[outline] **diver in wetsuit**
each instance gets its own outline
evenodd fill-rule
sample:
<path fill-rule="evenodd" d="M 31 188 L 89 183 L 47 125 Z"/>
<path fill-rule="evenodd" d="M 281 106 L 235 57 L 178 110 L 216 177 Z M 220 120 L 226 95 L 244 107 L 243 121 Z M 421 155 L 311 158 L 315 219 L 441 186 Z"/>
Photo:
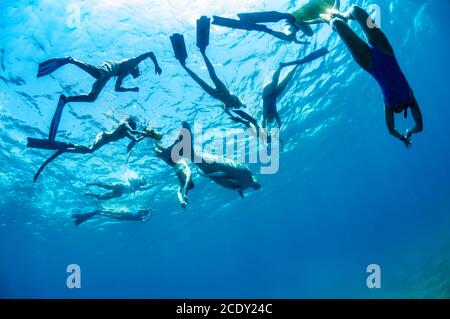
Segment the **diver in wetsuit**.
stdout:
<path fill-rule="evenodd" d="M 277 101 L 278 97 L 282 94 L 287 87 L 289 83 L 293 78 L 295 73 L 300 65 L 296 65 L 288 74 L 280 84 L 279 82 L 279 78 L 282 70 L 285 66 L 281 63 L 279 67 L 274 74 L 271 83 L 270 83 L 264 87 L 262 97 L 263 95 L 263 115 L 262 128 L 266 128 L 267 123 L 271 123 L 275 120 L 277 124 L 278 128 L 281 128 L 281 119 L 277 109 Z"/>
<path fill-rule="evenodd" d="M 120 140 L 124 138 L 128 138 L 136 143 L 147 137 L 154 139 L 156 135 L 158 139 L 160 135 L 152 130 L 148 130 L 144 132 L 137 131 L 137 121 L 131 117 L 129 117 L 120 122 L 118 126 L 114 130 L 107 132 L 102 132 L 98 134 L 93 144 L 89 146 L 77 145 L 61 142 L 48 143 L 48 141 L 39 139 L 29 138 L 27 147 L 51 150 L 57 150 L 57 152 L 45 161 L 43 165 L 39 169 L 35 175 L 34 180 L 35 182 L 43 169 L 51 162 L 64 153 L 89 154 L 93 153 L 105 145 Z"/>
<path fill-rule="evenodd" d="M 411 135 L 422 132 L 423 128 L 423 121 L 421 111 L 411 88 L 397 61 L 394 51 L 386 36 L 371 18 L 365 10 L 357 6 L 352 6 L 347 13 L 341 13 L 336 10 L 330 10 L 328 14 L 324 14 L 321 16 L 324 22 L 329 23 L 333 30 L 337 32 L 348 48 L 358 65 L 373 76 L 381 88 L 383 93 L 385 106 L 385 117 L 387 126 L 389 133 L 404 143 L 407 148 L 411 147 Z M 404 113 L 406 118 L 408 108 L 410 109 L 415 122 L 415 127 L 408 129 L 404 136 L 395 129 L 395 113 Z M 349 20 L 354 20 L 359 23 L 365 34 L 368 39 L 368 44 L 364 41 L 345 23 Z"/>
<path fill-rule="evenodd" d="M 181 65 L 191 77 L 194 81 L 198 83 L 204 91 L 212 97 L 222 102 L 225 113 L 234 121 L 250 127 L 252 123 L 258 134 L 259 132 L 259 126 L 256 119 L 247 113 L 240 109 L 245 107 L 238 97 L 230 92 L 227 87 L 218 77 L 212 64 L 206 54 L 206 49 L 209 44 L 209 36 L 210 22 L 207 17 L 203 17 L 197 21 L 197 45 L 205 62 L 209 75 L 214 85 L 214 87 L 208 84 L 190 69 L 186 65 L 186 60 L 188 56 L 186 49 L 184 38 L 181 34 L 175 34 L 171 36 L 172 44 L 175 56 L 179 61 Z"/>
<path fill-rule="evenodd" d="M 111 191 L 103 194 L 89 193 L 84 194 L 87 196 L 91 196 L 96 198 L 100 200 L 109 200 L 115 198 L 121 197 L 122 195 L 135 193 L 139 191 L 144 191 L 149 189 L 153 186 L 148 185 L 145 179 L 141 178 L 129 178 L 127 183 L 116 183 L 108 184 L 99 182 L 91 183 L 87 184 L 87 186 L 94 186 L 105 189 Z"/>
<path fill-rule="evenodd" d="M 286 13 L 274 11 L 249 13 L 238 13 L 239 20 L 232 19 L 214 16 L 213 24 L 234 29 L 240 29 L 250 31 L 257 31 L 269 34 L 279 39 L 300 44 L 307 44 L 310 42 L 299 41 L 296 34 L 301 31 L 308 36 L 315 34 L 309 24 L 316 24 L 320 13 L 325 13 L 327 9 L 334 8 L 339 9 L 340 5 L 340 0 L 310 0 L 300 8 L 292 13 Z M 275 23 L 283 20 L 286 20 L 286 29 L 284 32 L 272 30 L 262 23 Z"/>
<path fill-rule="evenodd" d="M 75 226 L 79 226 L 82 223 L 96 216 L 102 216 L 113 219 L 121 221 L 139 221 L 145 223 L 152 218 L 153 212 L 149 209 L 141 209 L 134 212 L 125 211 L 119 210 L 97 210 L 93 212 L 89 213 L 79 214 L 73 214 L 72 217 L 74 220 Z"/>
<path fill-rule="evenodd" d="M 232 94 L 221 80 L 217 76 L 213 66 L 209 59 L 206 55 L 205 51 L 201 51 L 204 60 L 210 77 L 214 84 L 214 87 L 209 85 L 183 63 L 181 63 L 182 66 L 195 82 L 199 84 L 207 94 L 223 103 L 223 108 L 225 112 L 233 121 L 244 124 L 249 128 L 251 123 L 259 131 L 259 126 L 256 120 L 251 115 L 239 109 L 246 107 L 237 96 Z"/>
<path fill-rule="evenodd" d="M 129 75 L 135 78 L 139 77 L 140 73 L 138 65 L 143 61 L 148 58 L 152 60 L 155 66 L 155 73 L 161 74 L 162 71 L 153 52 L 148 52 L 137 57 L 120 61 L 105 61 L 99 66 L 94 66 L 75 59 L 71 57 L 50 59 L 40 64 L 38 73 L 38 77 L 50 74 L 66 64 L 73 64 L 89 74 L 96 79 L 89 94 L 74 96 L 69 96 L 61 95 L 50 128 L 49 140 L 52 144 L 55 139 L 64 106 L 68 103 L 73 102 L 94 102 L 108 81 L 113 77 L 117 77 L 115 88 L 115 92 L 139 92 L 139 87 L 127 88 L 122 87 L 123 80 Z"/>

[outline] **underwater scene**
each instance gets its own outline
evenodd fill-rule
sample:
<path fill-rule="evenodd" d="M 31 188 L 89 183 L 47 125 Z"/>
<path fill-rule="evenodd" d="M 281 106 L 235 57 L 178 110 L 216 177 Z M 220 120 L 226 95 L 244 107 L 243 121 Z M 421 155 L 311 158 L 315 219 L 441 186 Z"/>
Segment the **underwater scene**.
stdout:
<path fill-rule="evenodd" d="M 227 0 L 85 0 L 0 0 L 0 249 L 0 298 L 450 298 L 450 164 L 448 77 L 450 71 L 448 34 L 450 2 L 446 0 Z"/>

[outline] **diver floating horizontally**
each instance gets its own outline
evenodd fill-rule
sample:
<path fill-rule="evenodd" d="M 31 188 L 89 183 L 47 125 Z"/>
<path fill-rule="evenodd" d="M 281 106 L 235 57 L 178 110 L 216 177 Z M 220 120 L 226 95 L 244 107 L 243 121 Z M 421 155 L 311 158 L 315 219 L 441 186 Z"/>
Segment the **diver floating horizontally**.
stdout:
<path fill-rule="evenodd" d="M 98 134 L 94 143 L 90 146 L 76 145 L 68 143 L 55 141 L 56 142 L 50 144 L 48 140 L 32 138 L 28 138 L 28 143 L 26 147 L 50 150 L 56 150 L 56 153 L 46 160 L 41 166 L 34 177 L 34 181 L 36 181 L 40 174 L 47 165 L 64 153 L 90 154 L 96 151 L 105 145 L 120 140 L 124 138 L 128 138 L 134 142 L 138 142 L 147 137 L 157 140 L 159 140 L 163 137 L 158 133 L 152 130 L 142 132 L 137 130 L 137 119 L 129 117 L 122 121 L 121 121 L 117 127 L 111 131 L 107 132 L 102 132 Z"/>
<path fill-rule="evenodd" d="M 136 79 L 140 74 L 138 65 L 143 61 L 148 58 L 152 60 L 155 66 L 155 73 L 159 74 L 163 73 L 153 52 L 148 52 L 137 57 L 120 61 L 105 61 L 99 66 L 94 66 L 70 57 L 62 58 L 54 58 L 41 63 L 39 66 L 37 77 L 41 77 L 50 74 L 65 65 L 70 64 L 75 65 L 95 78 L 96 80 L 91 89 L 90 93 L 82 95 L 65 97 L 65 95 L 61 95 L 54 115 L 51 123 L 49 137 L 50 144 L 54 142 L 65 104 L 72 102 L 94 102 L 108 81 L 113 77 L 117 77 L 115 88 L 115 92 L 139 92 L 139 87 L 127 88 L 122 87 L 123 80 L 129 75 Z"/>
<path fill-rule="evenodd" d="M 149 209 L 140 209 L 136 211 L 116 210 L 97 210 L 90 213 L 78 214 L 73 214 L 72 217 L 76 226 L 77 226 L 96 216 L 101 216 L 120 221 L 139 221 L 145 223 L 153 217 L 153 211 Z"/>
<path fill-rule="evenodd" d="M 184 38 L 181 34 L 175 34 L 171 36 L 172 44 L 175 56 L 179 61 L 182 66 L 191 77 L 195 81 L 201 86 L 204 91 L 212 97 L 222 102 L 225 113 L 234 121 L 250 127 L 252 123 L 253 125 L 259 133 L 259 126 L 256 119 L 247 113 L 240 109 L 246 107 L 237 96 L 230 93 L 226 85 L 220 80 L 216 74 L 212 64 L 206 55 L 205 51 L 209 43 L 209 33 L 210 21 L 207 17 L 203 17 L 197 21 L 197 45 L 199 48 L 204 60 L 211 79 L 213 81 L 215 88 L 209 85 L 196 74 L 186 66 L 187 53 Z"/>
<path fill-rule="evenodd" d="M 301 31 L 306 35 L 311 37 L 314 33 L 310 24 L 315 24 L 321 13 L 326 13 L 326 10 L 333 8 L 339 9 L 340 5 L 340 0 L 310 0 L 300 8 L 292 13 L 285 13 L 273 11 L 266 12 L 244 13 L 237 14 L 239 20 L 215 16 L 212 24 L 234 29 L 239 29 L 243 30 L 264 32 L 284 41 L 294 42 L 300 44 L 307 44 L 310 42 L 300 41 L 297 38 L 297 32 Z M 268 28 L 264 23 L 275 23 L 285 20 L 287 25 L 285 32 L 277 31 Z"/>
<path fill-rule="evenodd" d="M 101 182 L 88 183 L 87 186 L 96 187 L 111 191 L 106 193 L 100 194 L 88 192 L 84 195 L 94 197 L 100 200 L 108 200 L 120 197 L 126 194 L 133 194 L 140 191 L 144 191 L 150 189 L 153 185 L 149 185 L 147 181 L 141 177 L 136 178 L 128 178 L 128 183 L 113 183 L 109 184 Z"/>
<path fill-rule="evenodd" d="M 423 121 L 421 111 L 413 92 L 405 76 L 400 67 L 392 47 L 388 39 L 381 29 L 376 24 L 365 10 L 357 6 L 353 6 L 345 13 L 341 13 L 336 10 L 331 10 L 326 14 L 321 15 L 322 20 L 330 25 L 334 31 L 336 31 L 344 42 L 352 55 L 356 63 L 375 78 L 382 90 L 385 107 L 385 118 L 388 129 L 391 135 L 397 138 L 404 143 L 407 148 L 412 147 L 411 139 L 412 135 L 422 132 L 423 128 Z M 395 113 L 403 113 L 406 118 L 408 109 L 410 109 L 415 122 L 415 127 L 408 129 L 404 136 L 395 129 Z M 361 39 L 350 27 L 347 23 L 348 20 L 355 20 L 362 28 L 368 40 L 368 43 Z"/>

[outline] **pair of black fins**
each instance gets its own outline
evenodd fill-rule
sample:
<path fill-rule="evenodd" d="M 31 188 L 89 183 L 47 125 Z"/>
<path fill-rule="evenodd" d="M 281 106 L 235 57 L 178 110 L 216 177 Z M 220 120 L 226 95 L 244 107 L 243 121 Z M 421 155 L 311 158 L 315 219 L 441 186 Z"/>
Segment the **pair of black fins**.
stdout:
<path fill-rule="evenodd" d="M 218 16 L 213 16 L 213 20 L 212 24 L 234 29 L 238 29 L 242 30 L 251 31 L 258 30 L 258 23 L 275 23 L 283 20 L 287 20 L 291 21 L 294 17 L 290 14 L 273 11 L 266 12 L 240 13 L 236 15 L 240 18 L 238 20 L 236 19 L 226 18 Z M 308 24 L 304 23 L 298 23 L 297 21 L 296 25 L 305 35 L 312 36 L 314 33 L 312 29 Z"/>
<path fill-rule="evenodd" d="M 197 47 L 203 52 L 209 44 L 210 32 L 210 18 L 203 16 L 197 20 Z M 258 13 L 249 13 L 237 14 L 241 19 L 245 19 L 250 21 L 267 22 L 271 22 L 278 21 L 282 19 L 286 19 L 286 14 L 275 12 L 260 12 Z M 181 34 L 176 33 L 170 37 L 175 57 L 184 65 L 188 56 L 184 36 Z M 328 49 L 322 48 L 304 58 L 293 62 L 285 63 L 285 66 L 299 65 L 311 62 L 329 53 Z M 227 20 L 242 22 L 241 21 L 214 16 L 213 24 L 222 25 L 215 22 Z"/>
<path fill-rule="evenodd" d="M 48 75 L 52 73 L 60 68 L 65 65 L 69 63 L 70 59 L 66 57 L 67 58 L 53 58 L 43 62 L 39 64 L 39 67 L 37 75 L 38 78 Z M 66 99 L 65 96 L 61 95 L 55 112 L 51 122 L 49 134 L 49 139 L 50 143 L 54 143 L 61 118 L 64 107 L 66 103 Z"/>
<path fill-rule="evenodd" d="M 210 32 L 210 18 L 206 17 L 207 16 L 203 16 L 197 20 L 197 46 L 203 53 L 209 44 Z M 184 65 L 188 56 L 185 42 L 183 34 L 176 33 L 170 37 L 174 53 L 176 58 Z"/>

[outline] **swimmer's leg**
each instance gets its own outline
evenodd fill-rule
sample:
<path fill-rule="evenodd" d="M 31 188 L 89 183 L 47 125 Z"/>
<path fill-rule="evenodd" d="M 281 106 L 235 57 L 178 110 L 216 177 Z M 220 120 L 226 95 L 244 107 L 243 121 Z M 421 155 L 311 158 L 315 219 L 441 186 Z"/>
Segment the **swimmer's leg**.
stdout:
<path fill-rule="evenodd" d="M 178 189 L 177 195 L 182 208 L 186 208 L 187 204 L 187 198 L 184 184 L 183 186 L 180 185 Z"/>
<path fill-rule="evenodd" d="M 369 47 L 366 42 L 363 41 L 348 25 L 344 20 L 337 18 L 331 20 L 330 24 L 333 29 L 339 34 L 341 38 L 344 42 L 352 55 L 356 63 L 362 68 L 367 71 L 369 71 L 371 66 L 371 55 Z"/>
<path fill-rule="evenodd" d="M 90 183 L 86 185 L 89 186 L 95 186 L 101 188 L 103 188 L 107 190 L 113 190 L 115 186 L 104 183 L 100 183 L 96 182 L 97 183 Z"/>
<path fill-rule="evenodd" d="M 354 5 L 349 10 L 345 15 L 351 19 L 352 17 L 360 25 L 364 32 L 369 42 L 374 46 L 389 54 L 393 55 L 394 53 L 393 49 L 389 41 L 384 33 L 376 24 L 371 17 L 365 10 L 358 6 Z"/>
<path fill-rule="evenodd" d="M 183 67 L 186 71 L 191 77 L 194 81 L 198 83 L 204 91 L 210 95 L 210 96 L 215 97 L 216 93 L 215 89 L 208 84 L 195 73 L 186 66 L 184 65 L 182 65 Z"/>
<path fill-rule="evenodd" d="M 78 67 L 89 74 L 96 79 L 99 79 L 101 76 L 101 72 L 99 68 L 97 67 L 86 63 L 75 59 L 70 57 L 68 63 L 72 64 Z"/>
<path fill-rule="evenodd" d="M 273 75 L 272 80 L 270 83 L 263 88 L 263 97 L 266 97 L 271 95 L 275 93 L 278 85 L 280 75 L 283 68 L 281 65 L 275 72 Z"/>
<path fill-rule="evenodd" d="M 415 122 L 415 127 L 409 130 L 408 131 L 408 137 L 410 137 L 414 134 L 415 134 L 419 133 L 423 131 L 423 120 L 421 111 L 419 106 L 414 96 L 413 98 L 413 102 L 411 106 L 411 111 L 413 118 Z"/>
<path fill-rule="evenodd" d="M 85 193 L 85 196 L 88 196 L 93 197 L 100 200 L 102 199 L 102 195 L 100 195 L 93 193 Z"/>
<path fill-rule="evenodd" d="M 215 85 L 217 90 L 221 91 L 222 92 L 229 92 L 227 87 L 226 86 L 218 77 L 212 64 L 207 56 L 205 52 L 201 52 L 201 53 L 203 57 L 209 74 L 211 79 Z"/>
<path fill-rule="evenodd" d="M 101 78 L 97 80 L 96 81 L 93 85 L 90 93 L 82 95 L 76 96 L 72 96 L 66 97 L 66 103 L 75 102 L 94 102 L 98 97 L 100 93 L 106 84 L 108 82 L 109 78 Z"/>

